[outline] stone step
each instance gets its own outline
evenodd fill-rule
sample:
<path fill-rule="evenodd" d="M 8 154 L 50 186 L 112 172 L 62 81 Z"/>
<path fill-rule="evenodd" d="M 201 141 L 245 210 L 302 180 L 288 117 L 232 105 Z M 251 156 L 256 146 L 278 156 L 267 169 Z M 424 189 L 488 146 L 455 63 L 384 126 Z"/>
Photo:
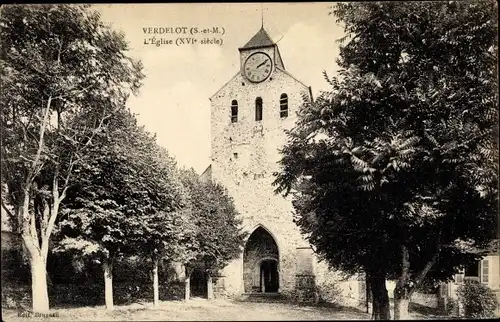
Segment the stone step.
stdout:
<path fill-rule="evenodd" d="M 285 302 L 289 299 L 280 293 L 243 293 L 238 299 L 239 301 L 256 302 Z"/>
<path fill-rule="evenodd" d="M 258 296 L 256 297 L 262 296 L 266 297 L 280 296 L 284 296 L 281 293 L 277 292 L 253 292 L 249 293 L 244 293 L 241 295 L 252 296 Z"/>

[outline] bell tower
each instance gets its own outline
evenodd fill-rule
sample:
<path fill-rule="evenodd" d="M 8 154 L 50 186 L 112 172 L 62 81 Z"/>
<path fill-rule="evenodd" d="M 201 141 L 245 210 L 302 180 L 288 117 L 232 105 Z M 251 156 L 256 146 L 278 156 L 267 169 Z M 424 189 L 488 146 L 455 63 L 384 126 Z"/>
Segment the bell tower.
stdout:
<path fill-rule="evenodd" d="M 244 46 L 239 48 L 240 54 L 240 70 L 243 76 L 244 71 L 244 67 L 245 63 L 249 57 L 256 52 L 260 52 L 264 53 L 269 56 L 273 65 L 284 70 L 285 69 L 279 50 L 278 46 L 273 42 L 268 34 L 262 26 L 261 28 Z"/>
<path fill-rule="evenodd" d="M 243 222 L 243 228 L 250 236 L 239 259 L 231 263 L 224 271 L 224 285 L 226 292 L 238 294 L 252 292 L 283 292 L 294 288 L 300 264 L 296 259 L 300 248 L 308 247 L 293 221 L 291 201 L 274 193 L 273 183 L 274 179 L 273 173 L 279 170 L 280 150 L 287 140 L 285 130 L 292 128 L 296 119 L 296 114 L 305 100 L 312 100 L 311 89 L 286 71 L 278 46 L 262 26 L 255 35 L 239 49 L 240 67 L 233 77 L 211 97 L 211 179 L 226 187 L 235 204 Z"/>

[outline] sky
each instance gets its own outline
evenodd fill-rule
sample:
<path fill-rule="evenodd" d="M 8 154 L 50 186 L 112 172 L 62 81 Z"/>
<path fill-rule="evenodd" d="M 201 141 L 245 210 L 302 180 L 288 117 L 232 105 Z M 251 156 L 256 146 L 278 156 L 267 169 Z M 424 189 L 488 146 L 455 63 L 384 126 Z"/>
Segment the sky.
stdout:
<path fill-rule="evenodd" d="M 239 49 L 261 28 L 262 21 L 272 40 L 278 43 L 285 67 L 294 76 L 312 88 L 314 97 L 322 90 L 329 89 L 322 73 L 334 74 L 337 68 L 335 61 L 339 51 L 336 40 L 343 36 L 343 29 L 329 13 L 333 3 L 319 2 L 304 3 L 200 3 L 170 4 L 101 4 L 92 6 L 101 13 L 101 19 L 115 30 L 123 32 L 130 48 L 128 56 L 143 61 L 145 77 L 139 94 L 130 98 L 127 104 L 137 116 L 139 123 L 156 135 L 158 144 L 166 148 L 177 161 L 179 166 L 192 167 L 200 174 L 210 163 L 210 97 L 239 71 Z M 192 38 L 190 34 L 175 34 L 176 27 L 190 32 L 191 28 L 211 29 L 215 27 L 224 30 L 224 34 L 203 35 L 199 33 L 192 37 L 199 41 L 195 44 L 174 45 L 178 37 Z M 152 35 L 144 32 L 151 27 L 175 32 Z M 166 42 L 172 40 L 173 44 L 152 45 L 149 39 L 154 36 Z M 223 44 L 200 44 L 204 38 L 214 39 L 219 39 Z"/>

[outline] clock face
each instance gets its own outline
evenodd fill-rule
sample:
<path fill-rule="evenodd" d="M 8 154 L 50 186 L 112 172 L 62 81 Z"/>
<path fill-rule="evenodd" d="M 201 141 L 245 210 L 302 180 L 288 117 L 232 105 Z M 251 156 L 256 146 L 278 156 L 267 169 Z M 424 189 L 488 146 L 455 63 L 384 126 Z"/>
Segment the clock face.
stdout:
<path fill-rule="evenodd" d="M 244 70 L 244 74 L 247 79 L 252 82 L 258 83 L 263 81 L 268 78 L 272 71 L 272 62 L 270 58 L 267 54 L 260 52 L 256 52 L 248 57 L 243 66 Z"/>

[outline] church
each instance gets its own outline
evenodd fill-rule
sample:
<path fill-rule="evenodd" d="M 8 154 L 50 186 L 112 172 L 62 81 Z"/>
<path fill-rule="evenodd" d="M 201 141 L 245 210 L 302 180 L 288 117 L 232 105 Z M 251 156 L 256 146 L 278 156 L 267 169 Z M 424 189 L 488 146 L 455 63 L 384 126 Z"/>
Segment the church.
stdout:
<path fill-rule="evenodd" d="M 249 233 L 241 256 L 226 267 L 214 285 L 214 294 L 237 295 L 259 293 L 279 294 L 313 300 L 318 297 L 317 286 L 335 283 L 346 300 L 344 304 L 358 305 L 364 296 L 364 284 L 356 279 L 341 280 L 338 274 L 329 271 L 325 263 L 318 262 L 310 245 L 301 235 L 299 229 L 293 221 L 291 200 L 273 192 L 274 172 L 279 171 L 280 149 L 286 142 L 285 130 L 293 128 L 297 112 L 305 100 L 313 100 L 311 88 L 287 71 L 278 46 L 262 27 L 246 44 L 239 48 L 240 67 L 233 77 L 211 97 L 211 164 L 202 175 L 205 179 L 216 181 L 226 187 L 243 221 L 243 229 Z"/>

